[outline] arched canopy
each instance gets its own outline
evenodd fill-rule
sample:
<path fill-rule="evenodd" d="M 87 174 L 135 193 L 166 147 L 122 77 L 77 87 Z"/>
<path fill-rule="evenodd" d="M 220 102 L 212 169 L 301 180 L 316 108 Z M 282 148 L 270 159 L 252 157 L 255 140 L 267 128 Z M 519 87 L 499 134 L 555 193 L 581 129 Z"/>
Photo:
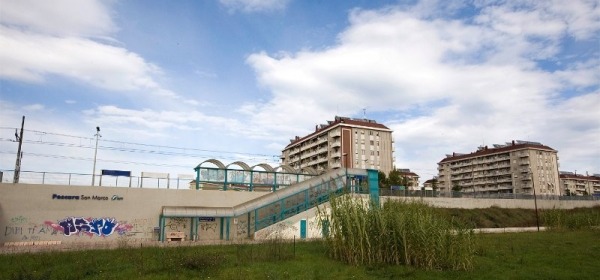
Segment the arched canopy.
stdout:
<path fill-rule="evenodd" d="M 276 170 L 280 168 L 287 173 L 291 173 L 295 174 L 300 173 L 292 167 L 284 164 L 285 165 L 281 165 L 273 169 Z"/>
<path fill-rule="evenodd" d="M 307 167 L 309 166 L 303 168 L 302 167 L 301 172 L 305 172 L 312 175 L 317 175 L 318 173 L 314 168 L 310 167 Z"/>
<path fill-rule="evenodd" d="M 203 164 L 209 162 L 207 163 L 211 163 L 215 165 L 219 168 L 221 169 L 225 169 L 226 167 L 222 162 L 216 159 L 209 159 L 200 163 L 195 169 L 199 169 L 202 165 Z"/>
<path fill-rule="evenodd" d="M 257 164 L 251 167 L 252 171 L 255 167 L 261 167 L 266 171 L 271 172 L 275 172 L 275 169 L 268 164 L 264 163 L 259 163 L 261 164 Z"/>
<path fill-rule="evenodd" d="M 242 169 L 248 171 L 252 169 L 244 162 L 240 161 L 236 161 L 236 162 L 231 163 L 224 167 L 225 168 L 227 168 L 232 165 L 236 165 L 240 167 L 242 167 Z"/>

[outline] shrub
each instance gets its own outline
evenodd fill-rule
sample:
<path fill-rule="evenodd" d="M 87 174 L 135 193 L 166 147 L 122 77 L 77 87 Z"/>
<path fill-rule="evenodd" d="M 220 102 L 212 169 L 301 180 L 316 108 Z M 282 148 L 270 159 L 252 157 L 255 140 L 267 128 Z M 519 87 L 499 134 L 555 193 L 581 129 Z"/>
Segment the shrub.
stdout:
<path fill-rule="evenodd" d="M 439 216 L 433 208 L 422 202 L 386 201 L 382 207 L 371 204 L 362 199 L 344 195 L 330 200 L 331 210 L 329 214 L 323 209 L 319 209 L 318 216 L 321 221 L 326 221 L 329 225 L 329 233 L 326 238 L 329 252 L 333 258 L 354 265 L 401 264 L 430 269 L 440 269 L 467 270 L 472 268 L 475 244 L 474 234 L 472 230 L 453 221 L 449 221 Z"/>

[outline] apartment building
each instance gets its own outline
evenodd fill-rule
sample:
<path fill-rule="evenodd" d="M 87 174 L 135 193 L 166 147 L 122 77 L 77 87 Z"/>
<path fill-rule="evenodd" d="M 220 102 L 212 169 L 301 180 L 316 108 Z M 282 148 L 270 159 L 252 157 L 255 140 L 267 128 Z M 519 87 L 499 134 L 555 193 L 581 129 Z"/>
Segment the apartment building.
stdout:
<path fill-rule="evenodd" d="M 332 169 L 347 167 L 351 168 L 376 169 L 387 174 L 393 169 L 394 154 L 392 131 L 388 127 L 373 120 L 342 117 L 336 116 L 334 120 L 315 127 L 315 131 L 303 137 L 296 136 L 282 151 L 282 164 L 288 165 L 299 170 L 313 170 L 319 173 Z"/>
<path fill-rule="evenodd" d="M 407 189 L 412 190 L 420 190 L 419 183 L 419 175 L 413 172 L 408 169 L 398 169 L 400 176 L 406 178 L 406 185 Z"/>
<path fill-rule="evenodd" d="M 482 146 L 475 151 L 468 154 L 452 153 L 438 163 L 438 186 L 440 191 L 448 191 L 459 190 L 463 192 L 494 193 L 533 194 L 535 189 L 536 195 L 560 195 L 560 188 L 557 151 L 549 147 L 536 142 L 522 141 L 514 141 L 501 145 L 496 144 L 492 147 Z"/>
<path fill-rule="evenodd" d="M 437 177 L 434 177 L 434 178 L 427 180 L 424 182 L 423 186 L 425 190 L 438 190 L 438 182 Z"/>
<path fill-rule="evenodd" d="M 596 195 L 600 196 L 600 174 L 594 174 L 591 176 L 561 171 L 559 175 L 560 179 L 561 193 L 563 195 L 575 195 L 579 196 L 588 195 Z"/>

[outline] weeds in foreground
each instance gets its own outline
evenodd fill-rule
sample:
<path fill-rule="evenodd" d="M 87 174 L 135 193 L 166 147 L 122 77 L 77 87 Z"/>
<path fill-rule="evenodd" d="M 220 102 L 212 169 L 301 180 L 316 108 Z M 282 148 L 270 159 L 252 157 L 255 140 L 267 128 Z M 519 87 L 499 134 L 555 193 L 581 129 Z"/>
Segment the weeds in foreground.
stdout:
<path fill-rule="evenodd" d="M 555 208 L 543 211 L 542 216 L 543 222 L 546 227 L 551 230 L 571 230 L 592 229 L 600 227 L 600 206 L 583 210 L 573 210 L 557 209 Z"/>
<path fill-rule="evenodd" d="M 431 269 L 467 270 L 473 269 L 473 259 L 475 251 L 475 240 L 473 231 L 465 227 L 439 217 L 432 207 L 422 202 L 387 201 L 382 208 L 360 199 L 346 195 L 334 198 L 330 200 L 331 209 L 329 214 L 323 209 L 319 209 L 318 214 L 319 220 L 328 226 L 327 245 L 333 258 L 354 265 L 403 264 L 420 268 Z"/>

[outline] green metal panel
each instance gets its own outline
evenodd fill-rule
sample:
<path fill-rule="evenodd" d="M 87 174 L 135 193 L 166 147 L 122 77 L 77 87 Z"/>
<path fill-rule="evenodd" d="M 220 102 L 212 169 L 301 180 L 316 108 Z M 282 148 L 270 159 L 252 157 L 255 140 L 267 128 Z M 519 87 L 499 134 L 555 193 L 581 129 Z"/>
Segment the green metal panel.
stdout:
<path fill-rule="evenodd" d="M 251 215 L 252 211 L 251 211 L 247 213 L 247 237 L 251 237 Z"/>
<path fill-rule="evenodd" d="M 302 239 L 306 239 L 306 233 L 307 223 L 306 219 L 302 219 L 300 222 L 300 238 Z"/>
<path fill-rule="evenodd" d="M 229 241 L 230 237 L 230 220 L 231 218 L 229 217 L 227 217 L 225 218 L 226 222 L 226 241 Z"/>
<path fill-rule="evenodd" d="M 222 216 L 220 219 L 220 240 L 223 240 L 223 233 L 224 223 L 224 219 Z"/>
<path fill-rule="evenodd" d="M 196 179 L 195 186 L 196 190 L 199 190 L 200 174 L 200 173 L 199 169 L 194 169 L 197 170 L 196 175 Z"/>
<path fill-rule="evenodd" d="M 196 217 L 192 218 L 190 218 L 191 220 L 190 237 L 190 241 L 194 240 L 196 235 L 197 228 L 197 224 L 198 218 Z"/>
<path fill-rule="evenodd" d="M 160 242 L 164 242 L 165 240 L 165 229 L 164 231 L 165 225 L 165 219 L 161 214 L 159 217 L 159 228 L 160 226 L 159 240 Z"/>
<path fill-rule="evenodd" d="M 368 171 L 367 169 L 368 177 L 368 184 L 371 201 L 376 205 L 378 206 L 380 205 L 379 196 L 379 188 L 378 175 L 378 171 L 369 169 Z"/>

